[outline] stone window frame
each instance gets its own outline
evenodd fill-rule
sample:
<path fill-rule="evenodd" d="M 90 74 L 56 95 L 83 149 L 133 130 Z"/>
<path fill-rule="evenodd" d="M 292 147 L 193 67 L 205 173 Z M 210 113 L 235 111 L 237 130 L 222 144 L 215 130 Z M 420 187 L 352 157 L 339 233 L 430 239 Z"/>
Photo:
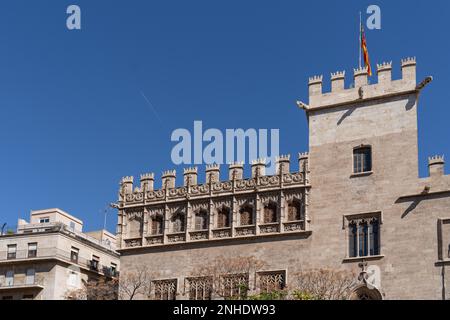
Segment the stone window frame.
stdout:
<path fill-rule="evenodd" d="M 177 233 L 183 233 L 186 231 L 187 227 L 187 215 L 185 211 L 181 210 L 177 211 L 178 212 L 173 213 L 170 219 L 170 233 L 174 234 Z M 176 224 L 177 218 L 180 218 L 180 227 L 178 228 Z"/>
<path fill-rule="evenodd" d="M 164 227 L 165 229 L 164 222 L 164 215 L 159 213 L 155 213 L 155 214 L 150 215 L 150 235 L 153 236 L 160 236 L 164 234 Z M 157 221 L 159 222 L 159 226 L 157 223 L 156 226 L 156 232 L 154 232 L 155 227 L 154 229 L 155 223 Z"/>
<path fill-rule="evenodd" d="M 383 258 L 383 249 L 381 233 L 384 220 L 382 211 L 373 211 L 375 212 L 370 212 L 355 214 L 351 214 L 343 215 L 343 225 L 342 227 L 345 232 L 345 260 L 358 260 Z M 354 257 L 350 257 L 350 253 L 349 238 L 350 234 L 349 225 L 352 220 L 365 220 L 369 221 L 374 218 L 377 218 L 379 223 L 378 238 L 378 251 L 379 251 L 377 255 L 370 255 L 370 241 L 367 246 L 368 247 L 369 255 L 365 256 L 359 256 L 359 247 L 357 251 L 358 256 Z M 359 246 L 359 241 L 357 241 L 357 245 Z"/>
<path fill-rule="evenodd" d="M 256 208 L 255 204 L 249 203 L 250 202 L 246 202 L 239 206 L 238 211 L 239 222 L 238 225 L 240 227 L 246 227 L 255 226 L 255 222 Z M 252 208 L 252 210 L 249 218 L 251 219 L 250 224 L 243 224 L 241 219 L 244 212 L 244 209 L 245 207 Z"/>
<path fill-rule="evenodd" d="M 28 244 L 27 253 L 27 257 L 30 258 L 35 258 L 37 257 L 38 249 L 38 242 L 29 242 Z M 34 248 L 36 249 L 33 249 Z"/>
<path fill-rule="evenodd" d="M 200 208 L 193 212 L 193 226 L 192 230 L 195 231 L 205 231 L 209 229 L 209 213 L 207 209 L 205 208 Z"/>
<path fill-rule="evenodd" d="M 276 270 L 266 270 L 258 271 L 256 272 L 255 281 L 255 287 L 257 292 L 260 293 L 266 292 L 267 291 L 263 291 L 262 292 L 260 283 L 261 279 L 261 276 L 274 275 L 281 274 L 283 278 L 283 281 L 282 286 L 280 290 L 282 290 L 286 289 L 288 281 L 288 274 L 287 269 L 280 269 Z"/>
<path fill-rule="evenodd" d="M 230 291 L 231 294 L 234 289 L 237 289 L 232 286 L 229 288 L 225 288 L 226 284 L 224 282 L 228 280 L 226 279 L 237 280 L 238 284 L 243 278 L 244 280 L 242 281 L 246 282 L 246 292 L 244 293 L 241 292 L 241 289 L 237 288 L 239 297 L 241 298 L 242 294 L 246 297 L 247 297 L 250 291 L 250 273 L 246 272 L 242 272 L 244 273 L 232 273 L 224 274 L 220 275 L 219 284 L 220 282 L 220 290 L 222 297 L 226 299 L 229 298 L 235 298 L 238 296 L 234 296 L 226 294 L 226 290 Z M 237 285 L 234 282 L 233 285 Z"/>
<path fill-rule="evenodd" d="M 156 279 L 151 281 L 150 288 L 150 298 L 153 300 L 166 300 L 168 301 L 177 300 L 179 285 L 179 279 L 177 278 L 165 278 L 161 279 Z M 158 283 L 159 282 L 170 282 L 175 283 L 175 291 L 173 294 L 173 299 L 156 299 L 156 283 Z"/>
<path fill-rule="evenodd" d="M 144 225 L 144 209 L 138 208 L 132 208 L 125 210 L 126 218 L 126 228 L 127 234 L 129 239 L 134 239 L 141 238 L 143 233 Z M 136 228 L 137 226 L 137 230 L 135 230 Z"/>
<path fill-rule="evenodd" d="M 188 300 L 198 300 L 202 301 L 207 300 L 212 300 L 213 296 L 214 288 L 214 284 L 213 277 L 211 276 L 200 276 L 194 277 L 196 276 L 192 277 L 188 277 L 184 279 L 184 295 L 187 296 Z M 197 299 L 198 295 L 194 298 L 196 299 L 191 299 L 191 281 L 197 281 L 195 280 L 209 282 L 209 298 L 205 291 L 202 294 L 202 299 Z"/>
<path fill-rule="evenodd" d="M 437 222 L 437 226 L 438 250 L 438 261 L 450 261 L 450 242 L 448 243 L 443 243 L 444 239 L 443 225 L 445 225 L 450 224 L 450 218 L 439 218 Z"/>
<path fill-rule="evenodd" d="M 352 152 L 352 156 L 351 160 L 352 166 L 352 172 L 351 176 L 354 177 L 365 176 L 373 174 L 373 166 L 374 162 L 373 151 L 374 147 L 370 144 L 363 144 L 353 147 Z M 355 152 L 359 150 L 363 150 L 364 149 L 369 149 L 370 151 L 370 170 L 366 171 L 358 171 L 356 170 L 355 161 Z"/>
<path fill-rule="evenodd" d="M 216 228 L 219 229 L 224 229 L 231 228 L 232 222 L 232 209 L 230 206 L 224 205 L 219 206 L 221 207 L 216 208 Z M 221 225 L 221 215 L 225 215 L 223 213 L 223 211 L 228 211 L 226 220 L 229 223 Z"/>
<path fill-rule="evenodd" d="M 278 223 L 280 219 L 279 218 L 279 212 L 280 208 L 279 203 L 273 200 L 269 200 L 263 203 L 262 204 L 262 224 L 269 224 Z M 267 221 L 266 210 L 266 209 L 270 209 L 271 206 L 273 211 L 274 216 L 272 218 L 273 221 Z"/>
<path fill-rule="evenodd" d="M 287 200 L 285 206 L 286 213 L 285 214 L 285 218 L 286 222 L 298 222 L 302 221 L 305 222 L 306 218 L 306 210 L 305 205 L 303 201 L 297 197 L 293 197 L 291 200 Z M 299 207 L 299 218 L 301 219 L 297 219 L 291 220 L 290 217 L 289 208 L 295 203 L 298 203 Z"/>

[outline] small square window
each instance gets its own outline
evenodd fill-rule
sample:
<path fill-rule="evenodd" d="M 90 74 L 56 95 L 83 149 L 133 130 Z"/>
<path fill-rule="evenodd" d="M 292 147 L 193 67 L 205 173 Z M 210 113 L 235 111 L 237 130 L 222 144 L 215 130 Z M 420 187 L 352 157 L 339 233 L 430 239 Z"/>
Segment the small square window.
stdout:
<path fill-rule="evenodd" d="M 50 222 L 50 218 L 48 217 L 42 217 L 44 218 L 40 218 L 40 220 L 39 220 L 41 224 L 45 223 L 49 223 Z"/>

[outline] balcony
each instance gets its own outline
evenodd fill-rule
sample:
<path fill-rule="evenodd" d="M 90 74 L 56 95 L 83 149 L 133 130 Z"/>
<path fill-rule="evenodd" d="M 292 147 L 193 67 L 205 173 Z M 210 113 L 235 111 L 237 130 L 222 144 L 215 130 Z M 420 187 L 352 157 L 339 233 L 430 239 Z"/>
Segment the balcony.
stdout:
<path fill-rule="evenodd" d="M 256 234 L 256 226 L 254 225 L 250 226 L 241 226 L 235 227 L 236 236 L 240 237 L 251 236 L 252 236 Z"/>
<path fill-rule="evenodd" d="M 5 279 L 3 282 L 0 282 L 0 293 L 5 292 L 9 292 L 18 290 L 29 289 L 41 290 L 44 289 L 44 279 L 41 277 L 37 277 L 36 279 L 32 279 L 31 281 L 28 279 L 24 279 L 24 281 L 20 281 L 14 280 L 14 282 L 12 283 L 7 283 Z"/>
<path fill-rule="evenodd" d="M 7 255 L 7 260 L 12 260 L 16 259 L 16 252 L 10 253 L 12 252 L 8 252 Z"/>
<path fill-rule="evenodd" d="M 144 241 L 142 243 L 142 237 L 136 238 L 128 238 L 124 239 L 125 247 L 122 249 L 131 249 L 144 246 L 144 247 L 173 245 L 183 243 L 191 243 L 209 241 L 218 241 L 230 239 L 255 238 L 271 237 L 276 236 L 293 236 L 308 237 L 313 233 L 309 230 L 306 230 L 306 224 L 305 220 L 299 220 L 297 221 L 289 221 L 270 223 L 266 223 L 254 225 L 237 226 L 222 228 L 217 228 L 210 230 L 193 230 L 155 235 L 143 235 Z"/>
<path fill-rule="evenodd" d="M 115 269 L 117 268 L 110 267 L 106 267 L 104 266 L 102 271 L 105 276 L 111 278 L 115 278 L 119 277 L 119 272 Z"/>
<path fill-rule="evenodd" d="M 207 240 L 209 235 L 209 231 L 207 230 L 194 230 L 196 231 L 191 231 L 189 232 L 190 240 L 194 241 Z"/>
<path fill-rule="evenodd" d="M 157 234 L 159 235 L 151 235 L 146 237 L 147 243 L 149 245 L 162 244 L 164 241 L 164 236 L 161 234 Z"/>
<path fill-rule="evenodd" d="M 178 232 L 180 233 L 176 233 L 168 234 L 168 242 L 171 243 L 183 242 L 186 241 L 186 236 L 185 232 Z"/>
<path fill-rule="evenodd" d="M 35 252 L 35 256 L 29 256 L 30 250 L 20 250 L 16 251 L 15 259 L 10 259 L 7 251 L 0 251 L 0 265 L 9 264 L 17 264 L 22 263 L 25 261 L 36 261 L 57 260 L 70 265 L 76 265 L 87 270 L 94 271 L 94 272 L 103 273 L 103 270 L 108 267 L 101 265 L 98 261 L 84 258 L 78 255 L 75 260 L 72 252 L 70 252 L 55 248 L 39 248 Z"/>
<path fill-rule="evenodd" d="M 305 222 L 304 220 L 301 220 L 297 221 L 292 221 L 286 222 L 283 224 L 285 233 L 286 232 L 293 232 L 304 231 L 305 229 Z"/>
<path fill-rule="evenodd" d="M 47 232 L 62 232 L 71 236 L 80 238 L 96 245 L 100 246 L 105 249 L 114 251 L 116 249 L 112 247 L 111 243 L 107 243 L 90 236 L 78 231 L 76 231 L 64 224 L 59 222 L 53 222 L 51 223 L 31 224 L 19 225 L 17 228 L 17 234 L 27 234 Z"/>
<path fill-rule="evenodd" d="M 265 234 L 278 233 L 279 231 L 279 223 L 277 222 L 273 223 L 268 223 L 260 225 L 259 224 L 259 229 L 261 234 Z"/>
<path fill-rule="evenodd" d="M 89 260 L 88 265 L 89 265 L 89 269 L 93 271 L 99 271 L 99 261 L 95 260 Z"/>
<path fill-rule="evenodd" d="M 213 232 L 213 238 L 218 239 L 226 238 L 230 238 L 232 236 L 231 229 L 232 231 L 231 227 L 227 227 L 229 228 L 221 228 L 215 229 L 211 232 Z"/>

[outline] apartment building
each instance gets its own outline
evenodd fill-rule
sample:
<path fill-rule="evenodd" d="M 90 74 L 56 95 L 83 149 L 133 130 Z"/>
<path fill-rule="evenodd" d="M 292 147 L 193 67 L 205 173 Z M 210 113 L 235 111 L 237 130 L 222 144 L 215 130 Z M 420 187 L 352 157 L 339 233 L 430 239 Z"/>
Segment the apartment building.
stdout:
<path fill-rule="evenodd" d="M 0 235 L 0 300 L 19 300 L 23 299 L 36 300 L 55 300 L 64 299 L 68 292 L 82 288 L 84 281 L 97 280 L 103 278 L 112 279 L 118 275 L 119 267 L 119 256 L 116 250 L 116 239 L 114 235 L 104 230 L 83 233 L 83 221 L 60 209 L 48 209 L 31 212 L 29 222 L 19 218 L 17 229 Z"/>

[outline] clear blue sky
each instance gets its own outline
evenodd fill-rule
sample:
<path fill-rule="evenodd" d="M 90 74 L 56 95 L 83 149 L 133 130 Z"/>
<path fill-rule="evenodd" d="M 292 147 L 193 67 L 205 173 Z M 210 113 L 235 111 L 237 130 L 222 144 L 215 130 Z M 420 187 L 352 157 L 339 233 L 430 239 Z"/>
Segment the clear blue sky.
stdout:
<path fill-rule="evenodd" d="M 378 4 L 382 11 L 382 31 L 367 31 L 367 39 L 372 62 L 394 61 L 394 77 L 399 77 L 400 59 L 407 56 L 417 56 L 419 80 L 430 73 L 436 80 L 424 91 L 419 108 L 419 153 L 422 176 L 426 174 L 426 160 L 429 155 L 444 154 L 450 159 L 449 119 L 450 111 L 450 54 L 448 18 L 450 2 L 438 1 L 254 1 L 173 1 L 39 0 L 34 1 L 8 0 L 0 3 L 0 180 L 0 221 L 15 225 L 18 215 L 27 219 L 30 210 L 58 207 L 84 220 L 88 230 L 102 228 L 103 222 L 102 209 L 117 198 L 118 184 L 122 176 L 154 171 L 159 179 L 162 170 L 175 168 L 171 163 L 170 152 L 173 145 L 169 136 L 175 128 L 192 128 L 194 120 L 202 120 L 207 128 L 280 128 L 280 152 L 293 154 L 307 150 L 307 126 L 304 114 L 295 107 L 296 99 L 307 100 L 307 80 L 310 75 L 323 74 L 327 80 L 330 72 L 347 69 L 348 82 L 357 63 L 358 37 L 358 13 L 371 4 Z M 66 7 L 71 4 L 80 5 L 82 12 L 82 31 L 66 30 Z M 116 222 L 115 212 L 110 212 L 108 228 L 114 231 Z M 147 96 L 158 116 L 143 98 L 141 91 Z"/>

